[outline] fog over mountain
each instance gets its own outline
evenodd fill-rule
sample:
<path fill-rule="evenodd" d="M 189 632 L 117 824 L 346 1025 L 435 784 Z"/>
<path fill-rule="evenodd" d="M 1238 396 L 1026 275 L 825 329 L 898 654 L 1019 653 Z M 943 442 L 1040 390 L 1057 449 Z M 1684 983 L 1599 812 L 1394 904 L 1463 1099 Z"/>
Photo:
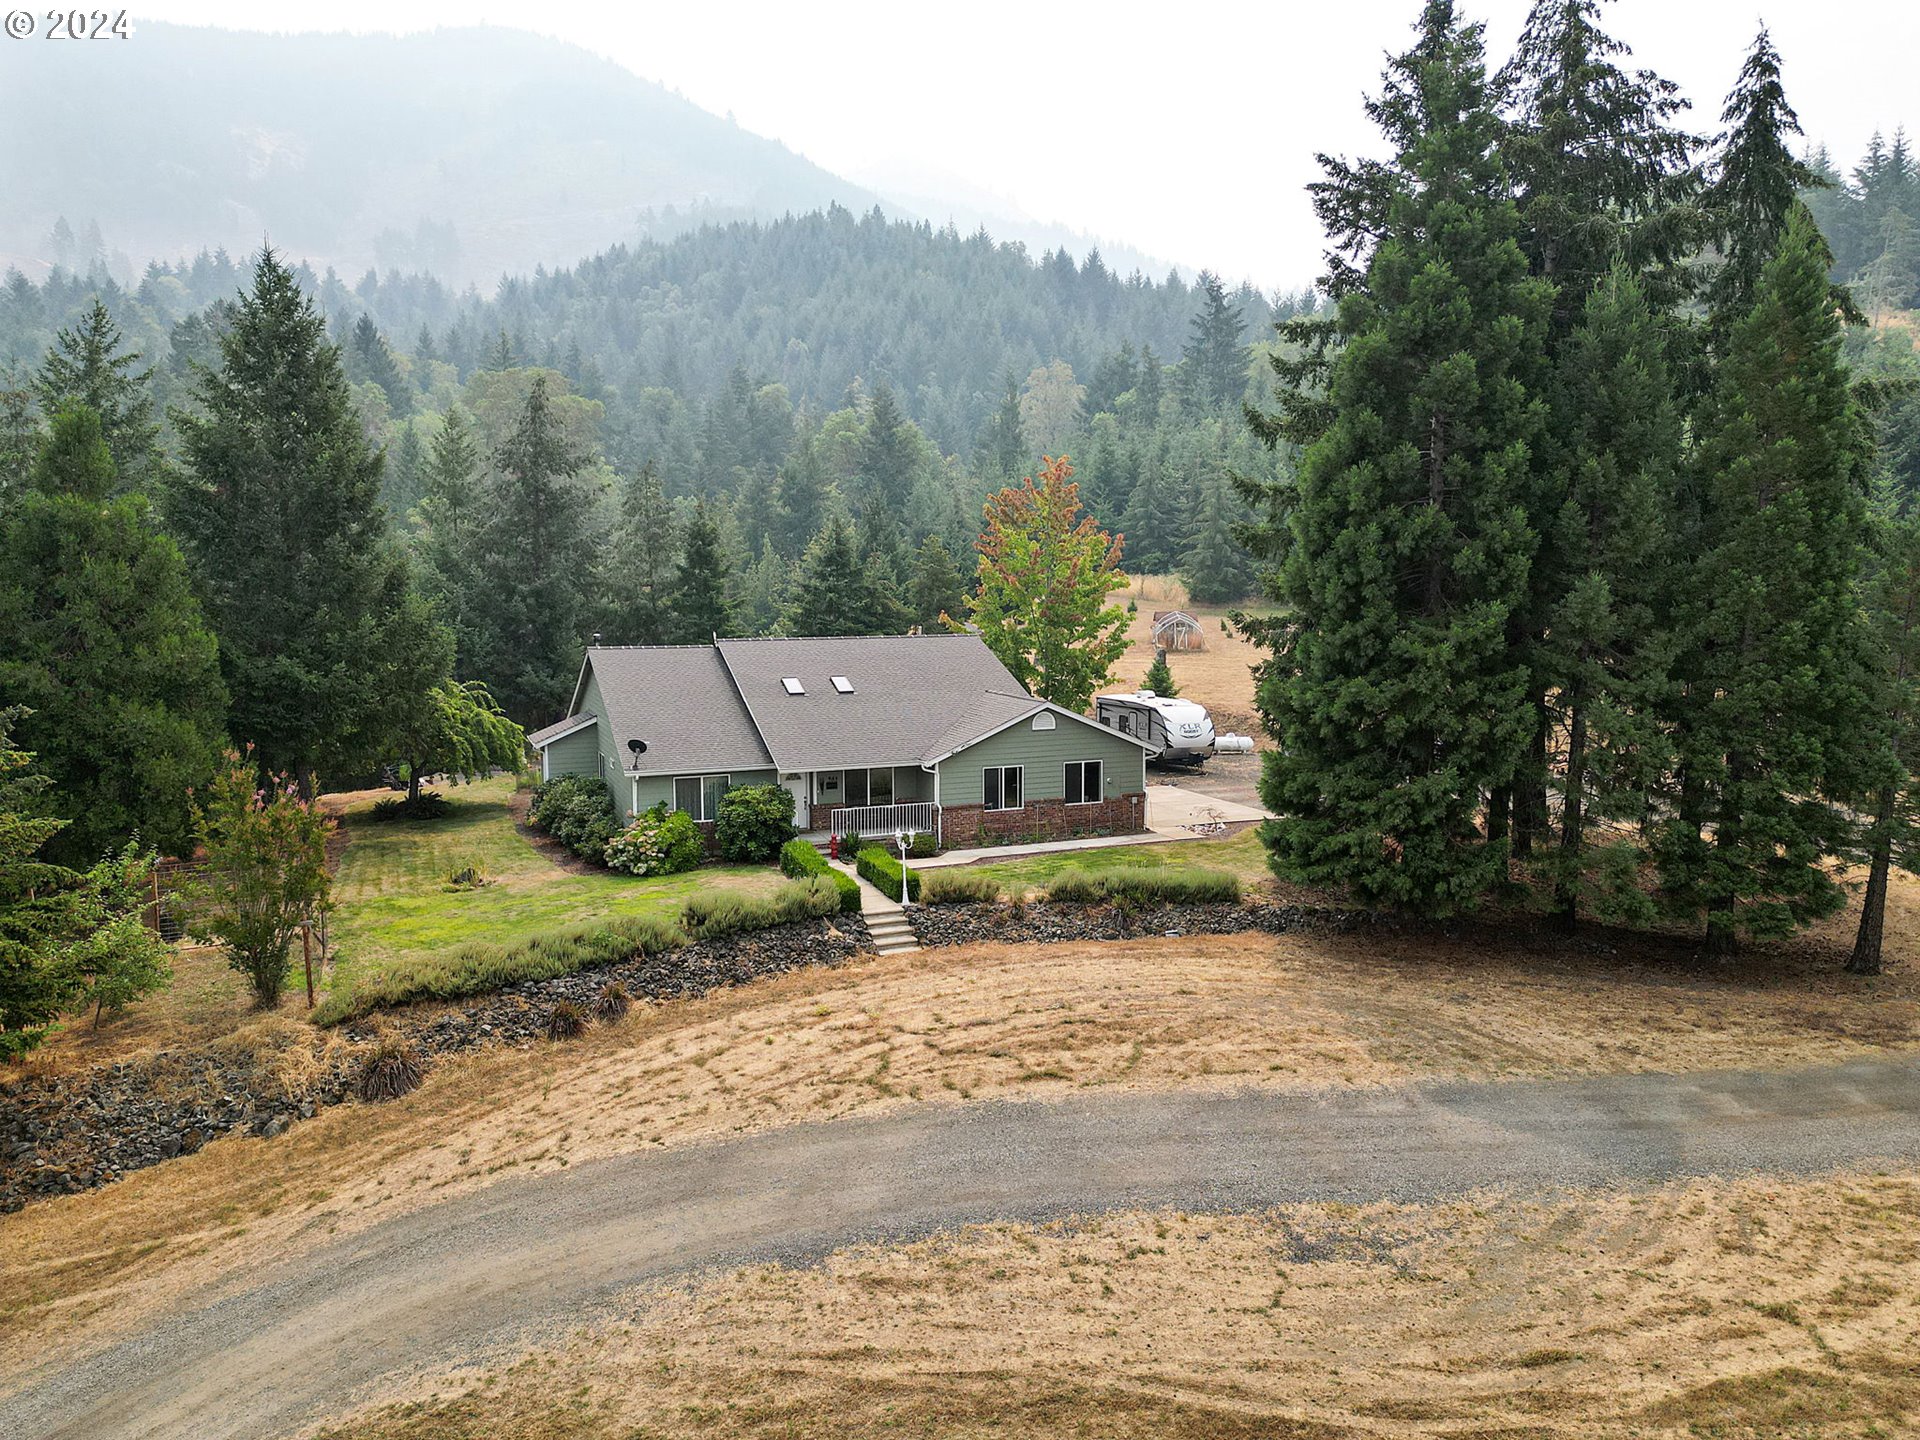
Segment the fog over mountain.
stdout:
<path fill-rule="evenodd" d="M 247 254 L 266 236 L 292 254 L 351 275 L 370 267 L 428 270 L 449 281 L 488 284 L 504 273 L 571 264 L 620 240 L 669 237 L 703 220 L 768 219 L 838 203 L 858 213 L 882 203 L 890 214 L 987 227 L 998 237 L 1085 254 L 1094 242 L 1056 226 L 994 214 L 972 193 L 903 196 L 851 182 L 619 65 L 568 44 L 505 28 L 452 29 L 409 35 L 275 34 L 142 23 L 137 44 L 0 48 L 0 126 L 61 141 L 9 147 L 0 159 L 0 258 L 37 277 L 56 263 L 86 267 L 90 253 L 59 254 L 51 235 L 63 216 L 85 251 L 96 224 L 104 255 L 126 267 L 219 245 Z M 1114 268 L 1166 270 L 1166 263 L 1111 246 Z"/>

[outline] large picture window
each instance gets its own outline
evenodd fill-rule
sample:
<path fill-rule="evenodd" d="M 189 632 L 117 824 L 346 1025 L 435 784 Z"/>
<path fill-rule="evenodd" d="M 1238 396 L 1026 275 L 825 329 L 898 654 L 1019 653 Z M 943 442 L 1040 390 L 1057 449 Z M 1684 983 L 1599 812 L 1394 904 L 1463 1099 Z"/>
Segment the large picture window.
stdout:
<path fill-rule="evenodd" d="M 730 787 L 730 777 L 722 775 L 676 777 L 674 781 L 674 809 L 688 812 L 697 821 L 711 821 L 716 819 L 721 798 Z"/>
<path fill-rule="evenodd" d="M 1098 803 L 1103 797 L 1102 761 L 1067 761 L 1064 772 L 1064 801 L 1069 805 Z"/>
<path fill-rule="evenodd" d="M 984 808 L 988 810 L 1017 810 L 1023 807 L 1023 767 L 1017 766 L 987 767 L 983 773 Z"/>

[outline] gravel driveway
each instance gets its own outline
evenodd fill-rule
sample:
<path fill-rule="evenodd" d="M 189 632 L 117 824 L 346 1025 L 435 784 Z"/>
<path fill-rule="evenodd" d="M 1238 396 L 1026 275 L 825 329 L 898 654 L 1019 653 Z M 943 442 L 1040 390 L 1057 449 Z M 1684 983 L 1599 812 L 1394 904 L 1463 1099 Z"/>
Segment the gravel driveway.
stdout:
<path fill-rule="evenodd" d="M 904 1239 L 974 1221 L 1165 1205 L 1199 1212 L 1249 1210 L 1296 1201 L 1434 1200 L 1488 1185 L 1523 1190 L 1657 1183 L 1680 1177 L 1759 1171 L 1805 1174 L 1879 1162 L 1900 1167 L 1920 1158 L 1920 1065 L 1890 1062 L 1800 1071 L 1437 1085 L 1385 1091 L 1116 1094 L 1043 1102 L 926 1106 L 868 1120 L 786 1128 L 722 1143 L 607 1159 L 555 1174 L 507 1181 L 389 1221 L 276 1269 L 233 1281 L 220 1299 L 185 1304 L 140 1335 L 0 1397 L 0 1433 L 9 1439 L 274 1436 L 383 1392 L 384 1385 L 422 1367 L 476 1359 L 580 1318 L 631 1284 L 711 1267 L 766 1260 L 805 1262 L 847 1243 Z"/>

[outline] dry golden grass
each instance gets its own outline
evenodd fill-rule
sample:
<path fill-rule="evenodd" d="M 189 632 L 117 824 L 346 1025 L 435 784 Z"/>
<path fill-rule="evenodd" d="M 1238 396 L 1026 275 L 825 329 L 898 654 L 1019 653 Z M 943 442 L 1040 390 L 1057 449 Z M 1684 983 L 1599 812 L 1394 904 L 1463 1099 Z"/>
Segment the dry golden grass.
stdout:
<path fill-rule="evenodd" d="M 330 1440 L 473 1440 L 483 1436 L 551 1437 L 1182 1436 L 1820 1437 L 1824 1440 L 1914 1433 L 1920 1410 L 1920 1178 L 1856 1175 L 1814 1182 L 1674 1185 L 1651 1193 L 1409 1206 L 1300 1206 L 1251 1217 L 1127 1213 L 1039 1227 L 989 1224 L 909 1246 L 848 1249 L 807 1270 L 764 1267 L 629 1296 L 618 1313 L 500 1370 L 429 1377 L 404 1400 L 323 1430 Z"/>
<path fill-rule="evenodd" d="M 1477 955 L 1458 943 L 1388 934 L 1335 937 L 1232 936 L 1071 945 L 940 950 L 790 974 L 695 1001 L 636 1008 L 624 1021 L 571 1044 L 486 1052 L 439 1063 L 416 1094 L 385 1106 L 339 1106 L 271 1141 L 236 1137 L 86 1194 L 37 1203 L 0 1223 L 0 1372 L 16 1368 L 29 1341 L 36 1355 L 127 1326 L 190 1289 L 448 1194 L 605 1155 L 919 1102 L 1062 1094 L 1094 1087 L 1314 1086 L 1398 1083 L 1417 1079 L 1735 1067 L 1849 1059 L 1914 1046 L 1920 1015 L 1913 965 L 1868 982 L 1784 959 L 1724 967 L 1662 969 L 1517 942 Z"/>
<path fill-rule="evenodd" d="M 1236 633 L 1223 633 L 1221 623 L 1230 607 L 1192 605 L 1183 584 L 1173 576 L 1134 576 L 1128 590 L 1114 594 L 1121 605 L 1131 598 L 1138 606 L 1128 625 L 1129 648 L 1115 664 L 1112 690 L 1137 688 L 1153 658 L 1155 648 L 1150 633 L 1154 610 L 1186 609 L 1202 621 L 1206 650 L 1169 653 L 1169 663 L 1182 697 L 1198 701 L 1209 709 L 1219 731 L 1252 735 L 1263 748 L 1270 743 L 1260 726 L 1254 707 L 1254 684 L 1250 667 L 1265 657 L 1265 653 Z"/>

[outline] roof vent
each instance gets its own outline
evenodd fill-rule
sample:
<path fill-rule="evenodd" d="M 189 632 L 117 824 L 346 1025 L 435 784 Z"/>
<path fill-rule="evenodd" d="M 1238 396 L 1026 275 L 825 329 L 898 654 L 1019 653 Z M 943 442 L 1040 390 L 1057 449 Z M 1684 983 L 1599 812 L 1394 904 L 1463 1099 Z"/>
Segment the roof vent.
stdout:
<path fill-rule="evenodd" d="M 805 695 L 805 690 L 803 684 L 797 677 L 785 677 L 781 682 L 787 694 L 794 696 Z"/>
<path fill-rule="evenodd" d="M 831 676 L 831 682 L 834 688 L 838 693 L 845 694 L 853 693 L 854 688 L 848 676 Z"/>

